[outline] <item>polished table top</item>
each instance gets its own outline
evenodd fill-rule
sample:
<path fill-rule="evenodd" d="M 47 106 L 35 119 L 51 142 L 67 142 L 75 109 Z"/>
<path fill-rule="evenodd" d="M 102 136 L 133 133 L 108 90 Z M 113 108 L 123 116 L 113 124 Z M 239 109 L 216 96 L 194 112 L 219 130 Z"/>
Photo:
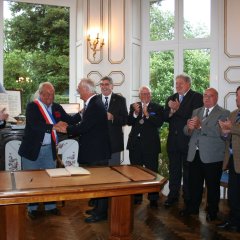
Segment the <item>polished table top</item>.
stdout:
<path fill-rule="evenodd" d="M 0 205 L 27 203 L 38 201 L 39 202 L 49 201 L 68 200 L 83 198 L 105 197 L 125 195 L 155 191 L 161 189 L 166 182 L 166 179 L 145 168 L 138 166 L 118 166 L 114 167 L 90 167 L 85 169 L 90 170 L 90 175 L 60 177 L 54 178 L 49 176 L 45 170 L 8 172 L 0 171 Z"/>

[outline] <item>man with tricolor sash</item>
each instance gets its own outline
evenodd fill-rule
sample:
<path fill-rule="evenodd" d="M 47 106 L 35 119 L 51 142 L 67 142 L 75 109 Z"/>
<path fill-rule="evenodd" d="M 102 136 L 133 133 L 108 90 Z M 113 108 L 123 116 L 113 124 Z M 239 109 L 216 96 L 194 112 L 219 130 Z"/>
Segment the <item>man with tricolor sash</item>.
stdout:
<path fill-rule="evenodd" d="M 62 121 L 68 124 L 73 124 L 77 123 L 82 119 L 79 113 L 73 116 L 68 115 L 60 105 L 54 102 L 54 98 L 55 92 L 54 88 L 52 84 L 48 82 L 40 83 L 38 91 L 40 97 L 27 105 L 26 114 L 26 125 L 22 142 L 19 149 L 19 154 L 22 158 L 22 169 L 25 170 L 41 169 L 56 168 L 56 146 L 58 142 L 58 138 L 55 130 L 60 128 L 58 122 Z M 55 201 L 50 203 L 46 203 L 44 204 L 46 212 L 52 214 L 59 215 L 60 213 L 56 206 Z M 37 217 L 38 213 L 38 203 L 28 205 L 28 214 L 32 219 Z"/>

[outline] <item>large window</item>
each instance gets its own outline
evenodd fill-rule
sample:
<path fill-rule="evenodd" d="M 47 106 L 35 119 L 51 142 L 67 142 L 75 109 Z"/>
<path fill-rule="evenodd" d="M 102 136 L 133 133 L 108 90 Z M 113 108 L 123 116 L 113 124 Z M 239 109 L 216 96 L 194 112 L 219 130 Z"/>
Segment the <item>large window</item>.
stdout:
<path fill-rule="evenodd" d="M 71 91 L 71 86 L 69 89 L 69 82 L 75 92 L 75 61 L 76 63 L 74 46 L 76 41 L 76 33 L 73 29 L 76 11 L 76 1 L 54 0 L 45 0 L 31 1 L 27 0 L 19 1 L 1 1 L 3 5 L 3 17 L 4 21 L 3 28 L 4 35 L 3 68 L 3 80 L 4 84 L 7 89 L 18 89 L 22 90 L 24 110 L 26 104 L 30 99 L 30 95 L 35 92 L 40 82 L 49 81 L 55 86 L 56 92 L 60 97 L 60 102 L 64 100 L 63 95 L 68 102 L 69 90 Z"/>
<path fill-rule="evenodd" d="M 216 1 L 206 0 L 199 1 L 197 0 L 163 0 L 153 1 L 150 0 L 146 1 L 142 1 L 143 6 L 142 43 L 142 70 L 142 75 L 143 83 L 148 84 L 150 83 L 153 87 L 154 95 L 159 102 L 163 103 L 164 98 L 174 92 L 174 79 L 176 75 L 185 72 L 191 76 L 193 80 L 193 89 L 202 92 L 207 87 L 214 84 L 211 80 L 211 76 L 215 76 L 216 70 L 212 67 L 216 65 L 216 32 L 216 23 L 213 8 L 215 8 Z M 148 58 L 149 64 L 145 63 Z M 165 84 L 169 85 L 166 88 Z"/>

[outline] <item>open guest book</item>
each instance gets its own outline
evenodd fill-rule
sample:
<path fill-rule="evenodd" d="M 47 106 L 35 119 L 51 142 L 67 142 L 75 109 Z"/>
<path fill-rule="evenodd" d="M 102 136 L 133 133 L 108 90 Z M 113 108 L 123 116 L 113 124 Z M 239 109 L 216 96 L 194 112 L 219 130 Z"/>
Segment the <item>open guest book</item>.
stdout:
<path fill-rule="evenodd" d="M 72 166 L 68 166 L 64 168 L 48 169 L 46 169 L 46 171 L 50 177 L 62 177 L 67 176 L 84 175 L 88 175 L 91 173 L 88 170 L 81 167 Z"/>

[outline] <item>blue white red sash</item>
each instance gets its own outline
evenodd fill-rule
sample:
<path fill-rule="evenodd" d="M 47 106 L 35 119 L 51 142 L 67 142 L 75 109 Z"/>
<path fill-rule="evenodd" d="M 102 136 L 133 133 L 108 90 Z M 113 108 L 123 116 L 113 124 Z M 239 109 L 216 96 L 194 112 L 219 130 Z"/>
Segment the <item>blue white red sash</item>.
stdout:
<path fill-rule="evenodd" d="M 47 109 L 44 105 L 39 99 L 35 99 L 34 102 L 38 107 L 42 115 L 46 121 L 47 124 L 54 124 L 52 125 L 56 124 L 56 122 L 54 118 L 53 117 L 53 116 Z M 52 130 L 51 135 L 53 139 L 53 140 L 57 146 L 58 140 L 56 130 Z"/>

